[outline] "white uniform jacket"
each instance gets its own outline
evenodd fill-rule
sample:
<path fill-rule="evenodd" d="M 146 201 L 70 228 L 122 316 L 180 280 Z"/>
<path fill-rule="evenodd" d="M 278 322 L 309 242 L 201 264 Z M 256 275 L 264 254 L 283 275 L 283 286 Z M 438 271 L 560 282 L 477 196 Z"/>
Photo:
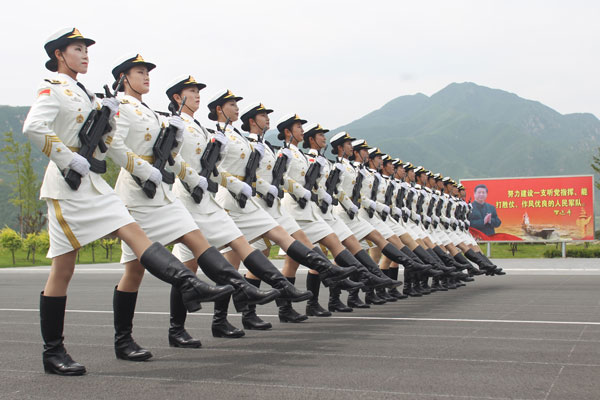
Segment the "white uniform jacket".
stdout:
<path fill-rule="evenodd" d="M 221 186 L 216 196 L 216 200 L 225 210 L 240 213 L 248 213 L 254 211 L 260 207 L 255 196 L 249 197 L 244 208 L 240 207 L 236 198 L 241 192 L 245 175 L 245 171 L 248 160 L 253 150 L 252 144 L 238 131 L 229 124 L 224 133 L 228 140 L 227 151 L 225 156 L 218 168 L 219 172 L 218 180 Z M 223 130 L 224 124 L 218 123 L 219 132 Z"/>
<path fill-rule="evenodd" d="M 308 156 L 301 152 L 296 145 L 290 144 L 289 147 L 292 153 L 291 161 L 287 171 L 288 180 L 285 188 L 287 192 L 284 197 L 283 202 L 285 209 L 294 219 L 304 221 L 310 221 L 322 218 L 320 214 L 322 214 L 314 202 L 308 200 L 305 208 L 301 208 L 297 202 L 290 195 L 294 195 L 297 199 L 301 198 L 304 192 L 305 176 L 311 163 L 310 159 L 314 160 L 313 156 Z"/>
<path fill-rule="evenodd" d="M 138 176 L 143 183 L 150 177 L 154 160 L 153 146 L 162 128 L 168 125 L 166 119 L 160 116 L 148 107 L 132 96 L 126 95 L 121 97 L 121 101 L 116 119 L 117 128 L 108 153 L 115 162 L 122 167 L 114 189 L 127 207 L 150 206 L 158 206 L 172 203 L 176 198 L 170 189 L 169 185 L 163 182 L 156 188 L 156 194 L 152 200 L 146 196 L 142 189 L 135 181 L 132 175 Z M 177 156 L 181 143 L 172 152 L 175 163 L 172 167 L 167 163 L 166 169 L 176 174 L 180 172 L 182 159 Z"/>
<path fill-rule="evenodd" d="M 58 200 L 84 198 L 91 193 L 107 194 L 112 192 L 112 188 L 105 182 L 101 175 L 91 172 L 82 178 L 79 190 L 72 190 L 65 181 L 61 172 L 67 168 L 73 157 L 73 153 L 79 151 L 80 143 L 78 133 L 92 110 L 100 108 L 100 103 L 93 94 L 85 91 L 70 76 L 63 74 L 58 74 L 55 79 L 44 80 L 38 88 L 37 97 L 29 112 L 24 124 L 23 132 L 35 146 L 41 150 L 50 160 L 46 170 L 40 192 L 40 199 L 54 199 Z M 104 136 L 103 140 L 109 145 L 115 130 L 114 118 L 110 120 L 111 131 Z M 97 150 L 94 157 L 102 161 L 106 155 Z"/>
<path fill-rule="evenodd" d="M 181 181 L 186 183 L 192 191 L 198 185 L 200 178 L 198 174 L 202 169 L 200 161 L 202 156 L 208 145 L 213 134 L 203 127 L 190 115 L 183 113 L 180 115 L 184 122 L 185 126 L 183 137 L 183 142 L 178 156 L 182 159 L 181 165 L 173 189 L 174 194 L 185 204 L 188 209 L 193 208 L 195 213 L 202 214 L 211 214 L 222 209 L 215 199 L 215 195 L 207 190 L 203 194 L 202 199 L 199 204 L 195 202 L 190 194 Z M 218 176 L 216 177 L 211 173 L 209 179 L 218 184 Z"/>

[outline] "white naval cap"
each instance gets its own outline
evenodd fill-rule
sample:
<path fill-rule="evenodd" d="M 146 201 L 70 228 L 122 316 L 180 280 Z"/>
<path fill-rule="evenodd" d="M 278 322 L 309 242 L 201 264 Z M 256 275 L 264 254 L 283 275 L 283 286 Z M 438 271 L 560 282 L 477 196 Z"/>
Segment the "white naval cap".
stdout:
<path fill-rule="evenodd" d="M 221 89 L 215 93 L 215 94 L 211 99 L 207 105 L 210 111 L 207 117 L 211 120 L 216 121 L 218 120 L 215 110 L 217 106 L 221 106 L 228 101 L 232 100 L 239 101 L 243 99 L 243 97 L 237 96 L 232 93 L 230 89 Z"/>
<path fill-rule="evenodd" d="M 369 158 L 374 158 L 378 156 L 383 156 L 383 153 L 381 153 L 380 149 L 376 147 L 375 147 L 368 149 Z"/>
<path fill-rule="evenodd" d="M 295 113 L 290 113 L 292 114 L 287 114 L 282 117 L 278 121 L 276 126 L 279 132 L 278 137 L 279 141 L 284 139 L 284 130 L 289 127 L 296 122 L 301 122 L 299 123 L 304 124 L 308 121 L 301 118 Z"/>
<path fill-rule="evenodd" d="M 202 83 L 196 81 L 193 76 L 189 75 L 181 75 L 176 78 L 170 83 L 166 92 L 167 98 L 171 99 L 174 94 L 181 92 L 185 87 L 190 86 L 196 86 L 200 90 L 206 87 L 206 84 Z"/>

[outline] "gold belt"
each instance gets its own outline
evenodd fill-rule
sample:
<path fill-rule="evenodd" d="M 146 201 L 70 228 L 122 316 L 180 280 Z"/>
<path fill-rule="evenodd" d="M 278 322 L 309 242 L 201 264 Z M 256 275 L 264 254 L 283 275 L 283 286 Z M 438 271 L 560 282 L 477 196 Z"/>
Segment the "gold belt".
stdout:
<path fill-rule="evenodd" d="M 73 152 L 77 152 L 81 149 L 79 147 L 69 146 L 67 146 L 69 149 L 70 150 Z"/>
<path fill-rule="evenodd" d="M 141 159 L 146 161 L 150 163 L 154 163 L 154 156 L 147 156 L 139 155 L 139 159 L 140 157 Z"/>

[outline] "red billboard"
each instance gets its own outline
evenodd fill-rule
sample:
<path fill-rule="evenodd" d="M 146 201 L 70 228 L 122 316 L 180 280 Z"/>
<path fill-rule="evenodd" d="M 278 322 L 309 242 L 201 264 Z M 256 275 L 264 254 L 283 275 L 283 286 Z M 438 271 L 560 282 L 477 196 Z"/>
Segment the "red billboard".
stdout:
<path fill-rule="evenodd" d="M 471 179 L 460 180 L 466 190 L 466 201 L 472 203 L 473 209 L 469 218 L 471 223 L 471 231 L 475 237 L 481 240 L 500 241 L 553 241 L 594 240 L 594 183 L 592 174 L 585 176 L 567 176 L 507 178 Z"/>

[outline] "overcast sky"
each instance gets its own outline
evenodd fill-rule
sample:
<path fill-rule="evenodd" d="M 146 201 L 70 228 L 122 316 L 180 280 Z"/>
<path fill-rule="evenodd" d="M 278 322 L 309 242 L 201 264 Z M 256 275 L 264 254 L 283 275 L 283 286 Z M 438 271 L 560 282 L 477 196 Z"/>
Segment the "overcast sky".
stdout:
<path fill-rule="evenodd" d="M 600 36 L 600 1 L 364 1 L 260 1 L 79 1 L 12 1 L 4 5 L 0 25 L 1 82 L 0 105 L 30 105 L 40 80 L 54 75 L 43 67 L 47 59 L 43 47 L 46 38 L 59 28 L 74 27 L 97 42 L 90 50 L 90 69 L 80 80 L 89 88 L 98 92 L 103 84 L 112 82 L 110 71 L 119 57 L 140 52 L 145 59 L 159 65 L 151 74 L 151 92 L 144 100 L 153 108 L 166 109 L 165 87 L 176 75 L 190 74 L 208 86 L 203 92 L 200 120 L 206 122 L 206 102 L 219 88 L 228 88 L 245 99 L 261 101 L 275 110 L 272 120 L 277 120 L 285 113 L 296 112 L 308 120 L 332 128 L 359 118 L 396 97 L 419 92 L 431 95 L 451 83 L 468 81 L 513 92 L 522 97 L 539 101 L 563 113 L 590 112 L 600 117 L 600 54 L 598 47 Z"/>

